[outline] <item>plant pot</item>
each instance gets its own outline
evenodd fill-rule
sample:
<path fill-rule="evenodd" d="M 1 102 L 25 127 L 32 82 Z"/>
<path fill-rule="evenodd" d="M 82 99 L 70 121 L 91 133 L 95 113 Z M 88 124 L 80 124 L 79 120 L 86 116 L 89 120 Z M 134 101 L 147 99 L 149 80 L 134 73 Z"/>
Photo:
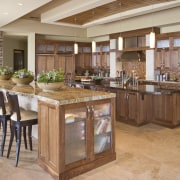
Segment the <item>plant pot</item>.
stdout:
<path fill-rule="evenodd" d="M 0 75 L 0 80 L 9 80 L 11 78 L 12 74 L 8 74 L 4 75 Z"/>
<path fill-rule="evenodd" d="M 33 77 L 29 78 L 18 78 L 12 77 L 12 81 L 18 86 L 24 85 L 28 85 L 33 81 Z"/>
<path fill-rule="evenodd" d="M 61 89 L 63 86 L 64 88 L 64 82 L 51 82 L 47 83 L 39 82 L 41 83 L 37 83 L 38 87 L 44 91 L 57 91 Z"/>

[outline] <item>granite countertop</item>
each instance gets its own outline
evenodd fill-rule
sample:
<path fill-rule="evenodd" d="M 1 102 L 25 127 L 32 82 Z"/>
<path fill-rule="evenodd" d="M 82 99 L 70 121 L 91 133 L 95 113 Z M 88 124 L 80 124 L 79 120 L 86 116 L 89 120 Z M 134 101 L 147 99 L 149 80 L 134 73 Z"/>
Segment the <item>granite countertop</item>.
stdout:
<path fill-rule="evenodd" d="M 178 92 L 180 92 L 180 88 L 170 86 L 162 85 L 164 84 L 157 85 L 159 84 L 154 85 L 150 84 L 143 84 L 136 86 L 132 87 L 134 86 L 128 86 L 126 87 L 122 86 L 114 81 L 110 82 L 109 84 L 105 84 L 97 85 L 93 83 L 88 83 L 74 82 L 77 84 L 82 84 L 86 87 L 88 88 L 90 86 L 103 87 L 105 88 L 116 89 L 128 91 L 140 92 L 142 93 L 158 95 L 166 94 L 170 94 Z"/>
<path fill-rule="evenodd" d="M 82 102 L 86 102 L 95 100 L 99 100 L 103 99 L 112 98 L 116 96 L 114 93 L 110 93 L 97 91 L 90 90 L 78 88 L 68 87 L 69 86 L 64 86 L 58 91 L 48 92 L 44 92 L 39 88 L 37 86 L 35 82 L 31 83 L 30 85 L 18 86 L 14 84 L 13 84 L 11 80 L 5 81 L 0 81 L 0 88 L 1 90 L 14 92 L 23 96 L 37 97 L 38 100 L 40 100 L 59 105 L 77 103 Z"/>

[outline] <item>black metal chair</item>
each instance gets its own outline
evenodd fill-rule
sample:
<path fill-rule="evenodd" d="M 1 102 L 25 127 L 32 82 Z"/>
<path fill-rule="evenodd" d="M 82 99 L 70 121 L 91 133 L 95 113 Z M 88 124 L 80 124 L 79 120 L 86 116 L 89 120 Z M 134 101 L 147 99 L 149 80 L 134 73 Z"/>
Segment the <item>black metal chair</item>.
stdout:
<path fill-rule="evenodd" d="M 26 127 L 28 127 L 28 135 L 30 147 L 31 152 L 32 150 L 32 125 L 36 125 L 38 122 L 37 116 L 37 112 L 35 112 L 33 111 L 20 109 L 19 105 L 18 96 L 15 94 L 7 92 L 8 93 L 6 93 L 10 109 L 10 110 L 12 114 L 10 117 L 11 121 L 11 132 L 9 145 L 8 149 L 7 158 L 9 158 L 10 153 L 14 137 L 15 133 L 17 133 L 16 148 L 16 155 L 15 164 L 16 168 L 18 164 L 20 150 L 21 142 L 21 133 L 23 127 L 23 132 L 25 144 L 25 148 L 27 148 L 26 135 Z"/>
<path fill-rule="evenodd" d="M 3 156 L 4 148 L 6 139 L 7 125 L 7 121 L 10 120 L 10 114 L 11 116 L 8 106 L 6 106 L 6 105 L 3 92 L 1 90 L 0 92 L 0 125 L 2 125 L 2 140 L 0 150 L 0 156 Z"/>

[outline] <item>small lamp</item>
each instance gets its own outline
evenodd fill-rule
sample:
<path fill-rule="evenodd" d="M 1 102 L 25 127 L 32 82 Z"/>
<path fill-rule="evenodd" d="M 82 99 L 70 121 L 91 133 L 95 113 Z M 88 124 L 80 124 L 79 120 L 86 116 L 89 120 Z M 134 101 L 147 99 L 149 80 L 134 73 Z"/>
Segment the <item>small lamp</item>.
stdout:
<path fill-rule="evenodd" d="M 123 50 L 123 37 L 121 36 L 119 37 L 118 38 L 118 50 Z"/>
<path fill-rule="evenodd" d="M 155 48 L 155 32 L 151 31 L 153 32 L 150 32 L 150 48 Z"/>
<path fill-rule="evenodd" d="M 74 54 L 78 54 L 78 44 L 76 43 L 74 43 Z"/>

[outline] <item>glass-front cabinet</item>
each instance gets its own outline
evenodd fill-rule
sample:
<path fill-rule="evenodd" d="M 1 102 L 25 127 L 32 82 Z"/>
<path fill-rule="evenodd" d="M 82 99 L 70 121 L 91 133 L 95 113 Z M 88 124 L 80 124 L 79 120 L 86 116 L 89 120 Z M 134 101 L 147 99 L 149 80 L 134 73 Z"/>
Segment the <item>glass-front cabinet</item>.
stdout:
<path fill-rule="evenodd" d="M 95 156 L 101 153 L 105 153 L 112 148 L 112 124 L 111 103 L 107 101 L 93 101 L 95 102 L 81 103 L 80 105 L 72 107 L 66 107 L 65 110 L 65 165 L 82 160 L 84 161 L 88 161 L 91 159 L 95 159 Z"/>

